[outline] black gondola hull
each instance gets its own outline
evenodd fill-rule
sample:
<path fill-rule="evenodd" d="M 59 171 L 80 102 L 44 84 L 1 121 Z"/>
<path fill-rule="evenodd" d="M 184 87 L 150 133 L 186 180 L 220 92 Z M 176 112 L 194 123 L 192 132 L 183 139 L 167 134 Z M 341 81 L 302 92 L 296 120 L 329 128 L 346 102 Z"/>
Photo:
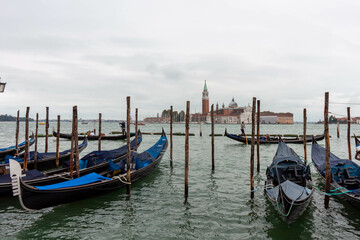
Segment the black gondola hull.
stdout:
<path fill-rule="evenodd" d="M 101 135 L 101 140 L 125 140 L 127 136 L 126 134 L 122 135 L 112 135 L 106 136 L 108 135 L 102 136 Z M 90 141 L 95 140 L 99 140 L 99 136 L 98 135 L 90 136 L 92 135 L 87 136 L 80 135 L 79 134 L 78 139 L 81 140 L 85 139 L 85 136 Z M 60 133 L 60 138 L 65 138 L 70 140 L 71 138 L 71 134 L 68 134 Z M 130 133 L 130 137 L 136 136 L 135 135 L 135 133 Z M 54 131 L 53 134 L 55 136 L 58 134 Z"/>
<path fill-rule="evenodd" d="M 7 155 L 14 156 L 16 153 L 16 148 L 10 148 L 12 149 L 3 150 L 5 151 L 0 151 L 0 160 L 3 160 L 6 156 Z M 26 145 L 23 145 L 18 147 L 18 153 L 22 152 L 23 150 L 24 152 L 25 146 Z M 29 147 L 33 145 L 35 141 L 29 141 Z M 32 135 L 31 140 L 34 140 L 34 136 L 33 137 Z"/>
<path fill-rule="evenodd" d="M 332 181 L 330 186 L 331 190 L 338 189 L 337 192 L 341 192 L 342 194 L 337 195 L 336 197 L 340 198 L 339 199 L 347 201 L 350 204 L 356 208 L 360 210 L 360 197 L 355 196 L 355 195 L 350 193 L 346 193 L 348 190 L 346 188 L 342 188 L 342 186 L 336 182 Z M 315 165 L 315 168 L 317 172 L 321 177 L 324 184 L 325 184 L 325 177 L 323 176 Z"/>
<path fill-rule="evenodd" d="M 44 177 L 39 178 L 25 181 L 26 184 L 34 186 L 41 186 L 59 183 L 72 178 L 70 176 L 69 168 L 63 167 L 46 172 Z M 104 161 L 93 166 L 82 169 L 79 172 L 81 176 L 94 172 L 103 175 L 107 174 L 109 165 L 108 161 Z M 0 182 L 0 197 L 5 196 L 12 196 L 12 186 L 10 176 L 8 182 Z M 126 158 L 126 151 L 123 155 L 119 155 L 111 160 L 114 164 Z M 138 146 L 140 146 L 142 138 L 141 132 L 140 131 L 138 141 Z M 135 149 L 134 148 L 135 144 L 131 143 L 131 150 Z M 73 177 L 76 173 L 74 170 Z M 127 147 L 125 145 L 120 148 Z M 135 142 L 135 139 L 132 141 Z"/>
<path fill-rule="evenodd" d="M 36 169 L 40 171 L 43 171 L 55 168 L 57 167 L 56 162 L 56 154 L 55 156 L 46 158 L 40 159 L 36 161 Z M 60 155 L 59 156 L 59 166 L 62 166 L 65 161 L 69 161 L 70 159 L 70 152 L 68 152 L 68 153 Z M 33 160 L 31 160 L 27 162 L 27 169 L 30 170 L 35 169 L 35 161 Z M 85 138 L 83 142 L 84 145 L 78 149 L 79 153 L 83 151 L 87 146 L 87 144 L 84 144 L 84 143 L 87 143 L 87 140 Z M 7 166 L 9 165 L 7 164 L 0 164 L 0 168 Z M 20 162 L 20 165 L 23 166 L 24 162 Z"/>
<path fill-rule="evenodd" d="M 29 209 L 40 209 L 68 203 L 80 200 L 105 194 L 114 191 L 127 185 L 118 179 L 112 179 L 112 180 L 95 183 L 82 186 L 64 189 L 41 191 L 20 181 L 21 190 L 22 194 L 21 196 L 24 206 Z M 131 182 L 133 183 L 145 177 L 154 171 L 154 169 L 158 166 L 165 151 L 163 151 L 157 159 L 157 160 L 145 167 L 139 170 L 131 172 Z"/>
<path fill-rule="evenodd" d="M 357 196 L 355 193 L 349 192 L 349 188 L 355 191 L 359 188 L 359 183 L 356 187 L 349 185 L 345 182 L 342 183 L 343 185 L 334 180 L 338 173 L 332 173 L 331 177 L 331 181 L 330 188 L 336 192 L 336 197 L 346 201 L 355 207 L 355 208 L 360 209 L 360 196 Z M 313 141 L 311 155 L 314 166 L 317 172 L 321 177 L 324 183 L 326 182 L 325 173 L 326 169 L 324 169 L 326 158 L 325 153 L 326 149 L 318 145 L 316 141 Z M 356 163 L 350 160 L 346 159 L 341 159 L 337 157 L 337 156 L 330 152 L 330 160 L 331 168 L 335 168 L 334 171 L 340 171 L 343 164 L 349 164 L 353 167 L 360 167 Z M 342 180 L 351 180 L 357 182 L 360 180 L 359 176 L 354 176 L 350 178 L 344 179 Z M 342 173 L 341 176 L 345 177 L 345 173 Z"/>
<path fill-rule="evenodd" d="M 114 191 L 127 185 L 124 181 L 127 172 L 114 176 L 109 180 L 103 180 L 78 186 L 60 188 L 56 189 L 40 190 L 32 185 L 25 183 L 22 179 L 18 177 L 20 169 L 18 169 L 13 180 L 13 189 L 14 193 L 19 193 L 19 199 L 22 206 L 27 209 L 40 209 L 50 207 L 100 195 Z M 137 170 L 133 170 L 130 172 L 131 176 L 131 183 L 133 183 L 153 172 L 154 170 L 159 164 L 168 146 L 168 142 L 164 132 L 163 133 L 164 139 L 160 141 L 166 141 L 159 145 L 155 144 L 152 148 L 161 146 L 161 149 L 157 149 L 158 156 L 151 162 Z M 107 173 L 112 174 L 115 172 L 109 170 L 104 172 L 103 176 L 107 176 Z M 14 190 L 18 188 L 19 187 L 21 188 L 17 190 Z M 142 156 L 147 156 L 146 154 Z"/>
<path fill-rule="evenodd" d="M 227 136 L 229 138 L 239 142 L 246 143 L 246 140 L 249 144 L 253 140 L 249 137 L 248 136 L 247 141 L 245 136 L 241 136 L 234 134 L 230 134 L 226 132 L 225 131 L 225 136 Z M 303 144 L 303 139 L 285 138 L 281 138 L 283 142 L 287 143 L 287 144 L 291 143 L 292 144 Z M 277 144 L 279 143 L 279 139 L 268 140 L 261 140 L 260 138 L 259 143 L 262 144 Z M 315 138 L 318 142 L 319 141 L 324 139 L 324 133 L 323 135 L 319 135 L 315 136 Z M 306 140 L 306 142 L 310 142 L 312 141 L 312 137 L 307 137 Z M 257 143 L 257 139 L 255 137 L 255 144 Z"/>
<path fill-rule="evenodd" d="M 314 191 L 312 188 L 312 191 L 310 195 L 305 199 L 301 201 L 295 201 L 291 206 L 291 200 L 284 194 L 280 195 L 284 198 L 281 198 L 279 202 L 275 199 L 270 196 L 265 189 L 265 192 L 267 199 L 271 202 L 275 209 L 276 209 L 280 212 L 281 216 L 282 219 L 289 224 L 290 224 L 296 221 L 305 211 L 311 200 Z"/>
<path fill-rule="evenodd" d="M 67 180 L 71 179 L 70 175 L 69 170 L 68 168 L 62 168 L 54 171 L 54 173 L 50 171 L 50 172 L 47 173 L 48 176 L 36 179 L 25 181 L 26 184 L 33 186 L 41 186 L 59 183 L 65 181 L 63 180 Z M 83 176 L 93 172 L 103 175 L 106 174 L 108 169 L 109 165 L 107 161 L 106 161 L 102 163 L 94 166 L 82 169 L 79 172 L 81 177 L 82 176 Z M 12 195 L 12 188 L 11 179 L 9 182 L 5 183 L 0 183 L 0 197 L 4 196 L 8 196 Z M 121 156 L 121 157 L 111 160 L 115 163 L 116 163 L 124 159 L 127 156 Z M 76 172 L 74 171 L 73 175 L 75 176 Z"/>
<path fill-rule="evenodd" d="M 295 153 L 295 151 L 282 141 L 281 137 L 277 150 L 272 162 L 268 167 L 266 171 L 267 179 L 265 183 L 265 195 L 274 206 L 284 220 L 289 224 L 297 220 L 303 213 L 311 200 L 314 190 L 312 187 L 307 187 L 312 185 L 311 178 L 310 166 L 305 164 L 303 160 Z"/>

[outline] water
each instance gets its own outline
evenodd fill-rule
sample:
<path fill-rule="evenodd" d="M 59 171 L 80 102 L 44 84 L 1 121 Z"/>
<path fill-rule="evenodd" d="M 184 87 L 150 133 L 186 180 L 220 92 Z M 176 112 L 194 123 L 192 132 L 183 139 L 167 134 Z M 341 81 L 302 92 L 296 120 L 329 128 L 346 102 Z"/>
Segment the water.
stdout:
<path fill-rule="evenodd" d="M 358 239 L 360 235 L 360 224 L 359 211 L 348 204 L 335 198 L 331 198 L 329 210 L 323 208 L 324 196 L 319 192 L 315 192 L 312 201 L 302 217 L 289 226 L 283 222 L 270 202 L 266 200 L 262 190 L 264 184 L 266 167 L 270 164 L 278 145 L 260 145 L 261 173 L 255 176 L 255 199 L 251 202 L 249 174 L 250 147 L 225 137 L 215 137 L 215 172 L 211 173 L 211 148 L 210 125 L 202 125 L 203 137 L 199 137 L 199 125 L 190 125 L 190 132 L 195 133 L 190 139 L 189 202 L 184 204 L 184 136 L 174 136 L 174 167 L 172 171 L 169 167 L 169 148 L 158 169 L 151 175 L 132 186 L 131 198 L 126 196 L 126 188 L 109 194 L 39 211 L 26 211 L 21 209 L 17 199 L 12 197 L 0 198 L 0 220 L 2 227 L 0 239 L 154 239 Z M 340 157 L 347 158 L 346 126 L 342 124 L 340 129 L 341 139 L 336 139 L 336 125 L 330 125 L 331 151 Z M 302 134 L 302 125 L 261 125 L 261 133 L 287 134 L 286 133 Z M 14 145 L 15 123 L 0 122 L 0 146 Z M 160 136 L 152 135 L 144 135 L 139 151 L 145 150 L 156 142 Z M 162 127 L 169 133 L 169 125 L 149 124 L 140 127 L 143 132 L 160 132 Z M 214 133 L 223 133 L 226 127 L 230 133 L 240 133 L 240 125 L 216 125 Z M 102 141 L 102 149 L 113 149 L 125 143 L 124 141 Z M 308 124 L 308 134 L 321 134 L 324 125 Z M 118 123 L 102 123 L 104 133 L 120 129 Z M 312 169 L 313 180 L 315 185 L 325 189 L 318 174 Z M 93 140 L 80 156 L 97 149 L 97 142 Z M 79 131 L 84 132 L 93 128 L 93 123 L 86 125 L 79 125 Z M 49 140 L 49 151 L 55 151 L 56 139 L 52 137 Z M 291 144 L 291 146 L 298 154 L 303 155 L 303 146 Z M 185 132 L 183 124 L 174 124 L 174 132 Z M 70 141 L 61 140 L 60 151 L 70 147 Z M 70 132 L 70 123 L 62 123 L 61 132 Z M 45 138 L 39 138 L 39 151 L 44 151 Z M 360 134 L 360 125 L 352 125 L 352 132 Z M 20 127 L 20 139 L 23 140 L 24 126 Z M 308 144 L 308 159 L 310 159 L 311 144 Z M 251 126 L 247 124 L 247 132 L 251 132 Z M 40 126 L 40 134 L 44 132 L 44 126 Z M 51 123 L 49 128 L 56 127 L 56 123 Z M 30 123 L 30 128 L 34 132 L 34 124 Z M 352 139 L 353 156 L 355 147 Z M 325 141 L 320 141 L 321 146 Z"/>

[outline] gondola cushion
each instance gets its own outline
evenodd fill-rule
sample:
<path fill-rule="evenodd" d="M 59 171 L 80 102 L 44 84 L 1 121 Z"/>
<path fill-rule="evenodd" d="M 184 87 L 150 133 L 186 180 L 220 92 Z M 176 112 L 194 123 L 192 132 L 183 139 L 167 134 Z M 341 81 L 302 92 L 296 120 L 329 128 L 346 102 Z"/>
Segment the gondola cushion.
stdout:
<path fill-rule="evenodd" d="M 26 176 L 21 178 L 26 181 L 26 180 L 30 180 L 44 177 L 45 175 L 37 170 L 33 169 L 35 170 L 29 170 L 23 173 L 27 174 L 25 175 Z M 0 175 L 0 183 L 10 183 L 11 181 L 10 174 L 3 174 L 5 175 Z"/>
<path fill-rule="evenodd" d="M 37 161 L 49 158 L 55 158 L 56 156 L 56 152 L 41 153 L 37 152 Z M 5 163 L 9 163 L 9 159 L 12 159 L 19 162 L 23 162 L 24 160 L 24 154 L 21 154 L 16 157 L 8 155 L 5 156 Z M 35 151 L 31 151 L 28 156 L 28 160 L 34 160 L 35 156 Z M 70 153 L 71 149 L 66 150 L 61 152 L 59 152 L 59 156 L 65 155 L 69 153 Z M 83 143 L 78 146 L 79 149 L 87 145 L 87 143 L 85 140 Z"/>
<path fill-rule="evenodd" d="M 165 144 L 166 144 L 167 140 L 166 136 L 164 136 L 160 138 L 157 143 L 147 150 L 145 151 L 149 153 L 150 153 L 151 156 L 155 159 L 157 158 L 163 149 Z"/>
<path fill-rule="evenodd" d="M 120 166 L 112 162 L 114 161 L 110 160 L 108 161 L 109 165 L 108 170 L 111 171 L 113 171 L 120 170 Z"/>
<path fill-rule="evenodd" d="M 140 154 L 135 154 L 137 153 L 132 154 L 132 159 L 134 159 L 136 163 L 136 170 L 140 169 L 148 165 L 154 161 L 156 159 L 148 152 L 146 151 Z"/>
<path fill-rule="evenodd" d="M 63 182 L 55 184 L 42 186 L 33 186 L 40 190 L 48 190 L 59 189 L 63 188 L 74 187 L 88 184 L 104 180 L 111 180 L 111 179 L 100 175 L 96 173 L 91 173 L 84 176 L 78 178 Z"/>

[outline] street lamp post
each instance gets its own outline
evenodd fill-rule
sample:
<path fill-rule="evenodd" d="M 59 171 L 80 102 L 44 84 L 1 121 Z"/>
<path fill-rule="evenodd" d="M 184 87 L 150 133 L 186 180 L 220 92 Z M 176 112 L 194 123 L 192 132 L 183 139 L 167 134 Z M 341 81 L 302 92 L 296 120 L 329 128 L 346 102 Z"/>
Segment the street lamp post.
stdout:
<path fill-rule="evenodd" d="M 4 92 L 6 84 L 7 83 L 2 83 L 0 80 L 0 93 Z M 0 79 L 1 81 L 1 77 Z"/>

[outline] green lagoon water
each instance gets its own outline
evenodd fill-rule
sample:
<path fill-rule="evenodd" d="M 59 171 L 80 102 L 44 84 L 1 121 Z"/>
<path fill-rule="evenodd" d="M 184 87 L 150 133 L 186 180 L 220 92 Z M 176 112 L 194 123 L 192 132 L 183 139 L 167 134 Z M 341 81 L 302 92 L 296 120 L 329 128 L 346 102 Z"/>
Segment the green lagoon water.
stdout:
<path fill-rule="evenodd" d="M 256 175 L 255 182 L 256 191 L 254 200 L 250 200 L 250 184 L 249 177 L 250 147 L 225 137 L 215 137 L 215 172 L 211 172 L 211 148 L 210 125 L 202 125 L 203 137 L 199 137 L 199 125 L 190 125 L 190 132 L 195 133 L 190 139 L 189 202 L 184 204 L 184 148 L 185 138 L 181 136 L 174 136 L 174 167 L 172 171 L 169 166 L 169 148 L 158 169 L 151 175 L 133 185 L 130 198 L 126 194 L 126 188 L 109 194 L 39 211 L 24 211 L 15 197 L 0 198 L 0 220 L 1 224 L 0 239 L 350 239 L 360 239 L 360 212 L 348 204 L 335 198 L 331 198 L 329 210 L 323 208 L 324 195 L 316 191 L 308 208 L 302 217 L 289 226 L 282 221 L 274 207 L 266 199 L 262 190 L 264 184 L 266 167 L 270 164 L 276 151 L 277 145 L 260 145 L 261 173 Z M 347 158 L 346 125 L 340 127 L 341 138 L 336 139 L 336 125 L 330 125 L 331 151 L 340 157 Z M 15 122 L 0 122 L 0 147 L 6 147 L 15 143 Z M 302 125 L 261 125 L 261 133 L 288 134 L 286 133 L 302 134 Z M 139 151 L 147 150 L 160 136 L 145 134 Z M 160 132 L 162 127 L 169 133 L 169 125 L 149 124 L 140 127 L 143 132 Z M 230 133 L 240 133 L 240 125 L 220 125 L 215 126 L 215 133 L 223 133 L 226 127 Z M 124 141 L 102 141 L 102 150 L 108 150 L 116 148 L 125 143 Z M 308 124 L 308 134 L 322 134 L 324 125 Z M 120 126 L 116 123 L 102 123 L 103 132 L 118 131 Z M 324 189 L 321 179 L 312 167 L 312 172 L 314 184 Z M 97 142 L 93 140 L 80 156 L 97 149 Z M 303 145 L 290 145 L 299 155 L 303 155 Z M 93 123 L 79 126 L 79 131 L 84 132 L 93 128 Z M 49 140 L 49 151 L 55 151 L 56 142 L 53 136 Z M 61 140 L 61 151 L 70 148 L 70 141 Z M 61 128 L 61 132 L 70 132 L 70 123 L 63 122 Z M 183 124 L 174 124 L 174 132 L 185 132 Z M 39 152 L 44 151 L 45 138 L 39 138 Z M 351 132 L 360 135 L 360 125 L 353 125 Z M 21 124 L 21 142 L 24 138 L 24 125 Z M 308 159 L 310 159 L 311 144 L 308 144 Z M 35 130 L 34 123 L 30 123 L 31 131 Z M 40 133 L 44 133 L 44 126 L 40 126 Z M 49 128 L 56 127 L 56 123 L 51 123 Z M 247 132 L 251 131 L 251 126 L 247 124 Z M 353 156 L 355 147 L 352 139 Z M 325 141 L 320 141 L 321 146 Z"/>

